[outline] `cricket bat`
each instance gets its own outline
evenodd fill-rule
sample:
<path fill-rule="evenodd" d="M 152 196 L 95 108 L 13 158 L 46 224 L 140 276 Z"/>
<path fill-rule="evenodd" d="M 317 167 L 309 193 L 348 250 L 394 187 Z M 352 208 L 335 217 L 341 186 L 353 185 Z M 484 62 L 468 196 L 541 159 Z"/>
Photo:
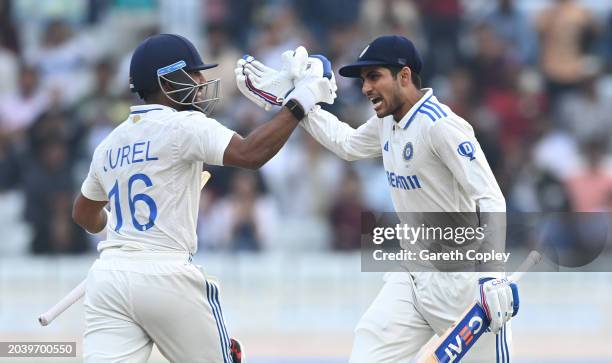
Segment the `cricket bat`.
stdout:
<path fill-rule="evenodd" d="M 83 297 L 85 293 L 85 286 L 86 282 L 84 279 L 82 282 L 64 297 L 57 303 L 47 311 L 39 316 L 38 320 L 41 326 L 46 326 L 49 324 L 71 306 Z"/>
<path fill-rule="evenodd" d="M 439 338 L 428 343 L 421 351 L 421 353 L 410 363 L 456 363 L 460 361 L 476 342 L 489 326 L 490 322 L 484 310 L 479 303 L 475 302 L 469 306 L 458 320 Z M 542 257 L 538 251 L 531 251 L 529 255 L 516 272 L 509 277 L 510 282 L 518 282 L 524 273 L 540 262 Z"/>
<path fill-rule="evenodd" d="M 85 293 L 85 288 L 86 280 L 83 281 L 58 302 L 48 310 L 39 316 L 38 320 L 41 326 L 47 326 L 55 319 L 71 306 L 81 299 Z M 211 173 L 207 171 L 201 172 L 200 185 L 202 190 L 211 177 Z"/>

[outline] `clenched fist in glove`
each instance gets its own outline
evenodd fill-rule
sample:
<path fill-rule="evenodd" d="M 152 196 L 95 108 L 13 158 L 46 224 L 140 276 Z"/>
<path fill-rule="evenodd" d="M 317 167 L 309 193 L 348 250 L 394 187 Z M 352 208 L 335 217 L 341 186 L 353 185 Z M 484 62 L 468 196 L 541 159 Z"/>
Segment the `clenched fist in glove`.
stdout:
<path fill-rule="evenodd" d="M 506 322 L 518 313 L 519 307 L 519 297 L 517 284 L 505 278 L 498 279 L 492 278 L 481 278 L 479 281 L 479 288 L 477 294 L 477 300 L 482 306 L 490 320 L 490 329 L 493 333 L 497 334 Z"/>

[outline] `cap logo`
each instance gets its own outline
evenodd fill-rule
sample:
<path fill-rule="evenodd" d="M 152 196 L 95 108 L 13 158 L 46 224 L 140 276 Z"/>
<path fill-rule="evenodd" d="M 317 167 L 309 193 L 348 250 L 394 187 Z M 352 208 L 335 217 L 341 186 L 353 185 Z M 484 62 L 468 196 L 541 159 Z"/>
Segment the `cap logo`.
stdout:
<path fill-rule="evenodd" d="M 359 58 L 360 58 L 365 54 L 368 49 L 369 49 L 370 45 L 367 45 L 363 50 L 359 56 Z"/>
<path fill-rule="evenodd" d="M 157 75 L 160 76 L 174 72 L 178 70 L 186 67 L 186 62 L 182 60 L 175 63 L 158 69 L 157 71 Z"/>
<path fill-rule="evenodd" d="M 402 65 L 406 65 L 407 61 L 405 58 L 398 58 L 398 63 Z"/>

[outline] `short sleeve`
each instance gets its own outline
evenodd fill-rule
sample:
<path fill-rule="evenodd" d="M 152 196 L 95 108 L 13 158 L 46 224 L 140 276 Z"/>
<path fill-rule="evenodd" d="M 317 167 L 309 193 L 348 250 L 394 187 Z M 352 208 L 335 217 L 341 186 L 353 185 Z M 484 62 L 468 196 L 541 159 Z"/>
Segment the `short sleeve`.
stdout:
<path fill-rule="evenodd" d="M 81 187 L 81 194 L 88 199 L 96 201 L 108 201 L 108 197 L 101 183 L 95 170 L 94 159 L 95 161 L 95 155 L 92 161 L 89 172 Z"/>
<path fill-rule="evenodd" d="M 223 158 L 225 150 L 235 132 L 222 125 L 214 119 L 209 118 L 198 112 L 189 113 L 184 119 L 178 121 L 178 140 L 180 156 L 183 160 L 198 161 L 202 161 L 210 165 L 223 165 Z"/>

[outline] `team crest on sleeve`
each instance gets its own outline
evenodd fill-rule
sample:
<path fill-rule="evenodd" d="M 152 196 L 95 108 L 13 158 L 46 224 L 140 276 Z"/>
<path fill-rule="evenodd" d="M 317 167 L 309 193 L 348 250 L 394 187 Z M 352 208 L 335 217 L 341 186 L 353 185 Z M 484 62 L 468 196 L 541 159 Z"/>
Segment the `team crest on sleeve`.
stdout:
<path fill-rule="evenodd" d="M 460 143 L 457 150 L 460 155 L 465 157 L 469 157 L 471 161 L 475 159 L 474 152 L 475 154 L 475 148 L 472 142 L 468 141 L 467 141 Z"/>
<path fill-rule="evenodd" d="M 403 152 L 403 159 L 404 157 L 405 161 L 409 161 L 413 156 L 414 152 L 414 150 L 413 146 L 411 142 L 408 142 L 405 146 Z"/>

